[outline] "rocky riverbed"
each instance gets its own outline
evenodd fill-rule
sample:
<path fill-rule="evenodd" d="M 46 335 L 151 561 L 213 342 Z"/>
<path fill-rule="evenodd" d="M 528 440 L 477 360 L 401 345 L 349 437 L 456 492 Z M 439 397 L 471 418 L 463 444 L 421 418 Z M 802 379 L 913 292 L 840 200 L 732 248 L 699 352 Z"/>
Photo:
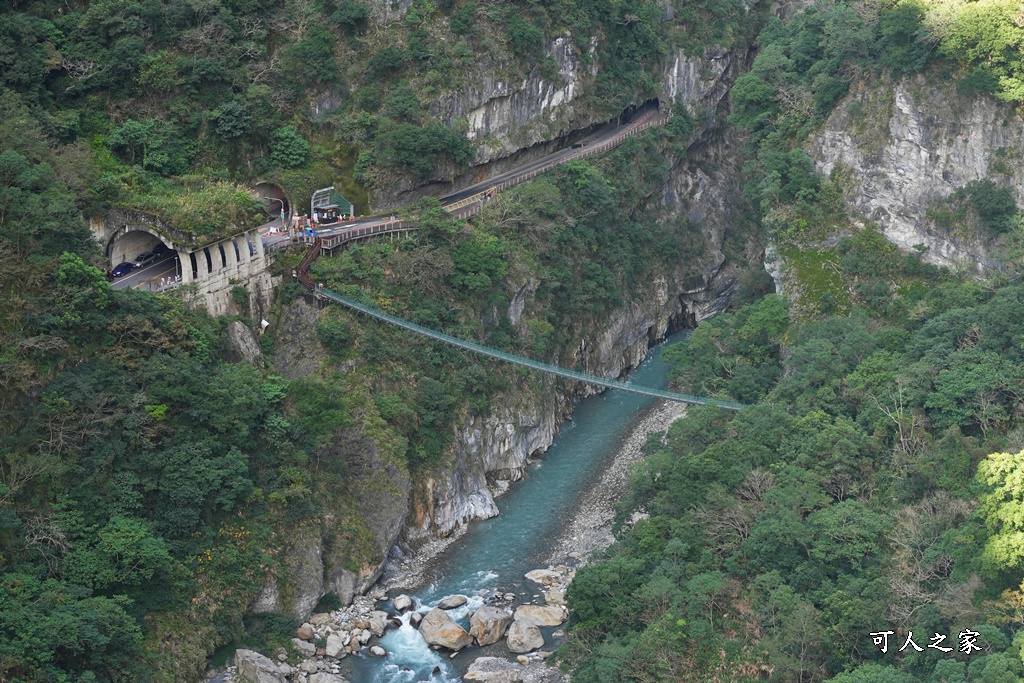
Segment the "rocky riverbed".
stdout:
<path fill-rule="evenodd" d="M 466 645 L 502 642 L 509 657 L 481 656 L 472 662 L 463 680 L 496 683 L 564 683 L 569 677 L 545 662 L 562 632 L 554 632 L 555 643 L 546 642 L 537 627 L 561 626 L 567 616 L 563 597 L 578 568 L 614 541 L 611 530 L 615 504 L 628 485 L 628 468 L 642 458 L 642 448 L 651 433 L 663 432 L 686 411 L 682 404 L 660 403 L 645 411 L 628 432 L 608 467 L 584 495 L 552 547 L 548 567 L 529 572 L 526 577 L 539 588 L 533 601 L 500 591 L 487 597 L 470 615 L 470 630 L 465 630 L 447 615 L 467 606 L 465 596 L 451 596 L 426 614 L 410 612 L 414 602 L 401 594 L 393 600 L 394 613 L 385 612 L 377 606 L 387 599 L 386 590 L 422 584 L 431 564 L 420 554 L 413 558 L 399 558 L 380 585 L 345 609 L 314 615 L 296 632 L 290 652 L 280 649 L 269 657 L 248 650 L 239 650 L 229 676 L 221 680 L 249 680 L 260 683 L 347 683 L 341 674 L 340 661 L 353 654 L 384 658 L 388 654 L 378 641 L 390 630 L 413 627 L 440 651 L 454 655 Z M 425 549 L 430 559 L 438 557 L 454 539 L 445 539 Z"/>

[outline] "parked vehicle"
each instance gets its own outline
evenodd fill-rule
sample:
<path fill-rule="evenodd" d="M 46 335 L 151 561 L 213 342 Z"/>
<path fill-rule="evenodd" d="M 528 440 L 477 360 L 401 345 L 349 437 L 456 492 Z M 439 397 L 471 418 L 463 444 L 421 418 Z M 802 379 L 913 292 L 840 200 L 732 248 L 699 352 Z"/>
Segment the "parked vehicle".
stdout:
<path fill-rule="evenodd" d="M 123 276 L 133 271 L 134 269 L 134 264 L 127 262 L 122 262 L 116 266 L 112 269 L 111 273 L 115 278 Z"/>
<path fill-rule="evenodd" d="M 157 257 L 154 253 L 148 252 L 141 254 L 134 260 L 133 265 L 136 268 L 141 268 L 150 264 L 155 261 Z"/>

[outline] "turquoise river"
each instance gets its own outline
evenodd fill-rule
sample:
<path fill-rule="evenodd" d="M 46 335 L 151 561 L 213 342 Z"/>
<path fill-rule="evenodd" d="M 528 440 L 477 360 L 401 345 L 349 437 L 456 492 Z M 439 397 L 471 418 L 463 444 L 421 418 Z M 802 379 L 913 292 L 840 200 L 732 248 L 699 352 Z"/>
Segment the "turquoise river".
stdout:
<path fill-rule="evenodd" d="M 425 585 L 403 587 L 389 591 L 391 596 L 404 592 L 415 598 L 417 611 L 425 613 L 446 596 L 460 594 L 469 597 L 469 603 L 448 613 L 468 629 L 467 613 L 483 604 L 483 600 L 497 591 L 518 593 L 518 602 L 537 601 L 537 586 L 523 579 L 525 572 L 546 566 L 549 560 L 563 561 L 570 558 L 552 558 L 552 546 L 575 511 L 580 498 L 610 464 L 636 422 L 658 399 L 613 389 L 577 403 L 572 420 L 565 423 L 555 441 L 538 462 L 530 466 L 524 480 L 514 483 L 508 493 L 498 500 L 499 515 L 491 519 L 472 523 L 466 533 L 442 553 L 427 569 Z M 507 656 L 503 642 L 486 648 L 470 646 L 450 660 L 447 652 L 431 650 L 405 616 L 402 628 L 388 632 L 379 643 L 389 652 L 384 660 L 362 655 L 343 659 L 343 674 L 353 683 L 453 683 L 460 680 L 471 662 L 479 656 Z M 660 358 L 664 345 L 684 342 L 687 332 L 681 332 L 651 350 L 644 362 L 630 376 L 633 383 L 655 388 L 666 388 L 668 367 Z M 550 651 L 557 643 L 551 634 L 556 628 L 542 629 Z"/>

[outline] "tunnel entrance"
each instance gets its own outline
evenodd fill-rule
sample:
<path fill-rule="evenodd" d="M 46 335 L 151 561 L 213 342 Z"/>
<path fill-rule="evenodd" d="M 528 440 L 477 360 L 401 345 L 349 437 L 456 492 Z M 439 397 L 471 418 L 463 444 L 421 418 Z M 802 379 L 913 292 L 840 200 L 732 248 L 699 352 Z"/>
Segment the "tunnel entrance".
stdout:
<path fill-rule="evenodd" d="M 619 124 L 623 125 L 628 123 L 636 118 L 645 114 L 659 109 L 660 103 L 658 98 L 654 98 L 638 105 L 631 105 L 619 116 Z"/>
<path fill-rule="evenodd" d="M 109 261 L 109 267 L 112 272 L 122 263 L 133 263 L 133 268 L 127 273 L 117 272 L 118 279 L 133 287 L 141 283 L 153 280 L 179 277 L 181 273 L 180 261 L 176 250 L 153 232 L 143 228 L 131 229 L 125 229 L 117 233 L 109 242 L 106 250 Z"/>
<path fill-rule="evenodd" d="M 273 183 L 265 182 L 261 182 L 253 185 L 253 191 L 261 201 L 263 201 L 268 215 L 275 216 L 290 216 L 291 210 L 287 196 L 281 187 Z"/>

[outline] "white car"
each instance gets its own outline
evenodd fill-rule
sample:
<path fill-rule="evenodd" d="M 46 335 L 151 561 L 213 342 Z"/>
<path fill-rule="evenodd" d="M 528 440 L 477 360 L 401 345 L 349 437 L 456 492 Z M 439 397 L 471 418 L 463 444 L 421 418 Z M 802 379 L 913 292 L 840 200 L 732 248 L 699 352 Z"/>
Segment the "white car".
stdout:
<path fill-rule="evenodd" d="M 145 253 L 141 254 L 132 262 L 135 268 L 141 268 L 152 263 L 157 259 L 156 255 L 150 252 Z"/>

